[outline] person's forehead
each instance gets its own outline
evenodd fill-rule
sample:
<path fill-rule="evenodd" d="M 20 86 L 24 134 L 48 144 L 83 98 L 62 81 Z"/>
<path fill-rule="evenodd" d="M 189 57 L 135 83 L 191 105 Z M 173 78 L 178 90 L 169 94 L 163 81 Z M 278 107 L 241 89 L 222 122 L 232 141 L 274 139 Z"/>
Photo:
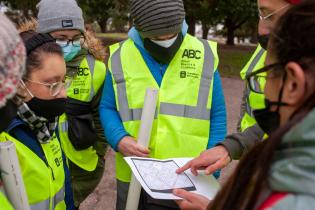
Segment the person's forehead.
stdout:
<path fill-rule="evenodd" d="M 45 55 L 45 59 L 43 59 L 41 69 L 37 69 L 31 72 L 32 77 L 36 78 L 42 81 L 48 80 L 52 80 L 64 77 L 65 71 L 65 66 L 64 62 L 63 57 L 57 55 L 53 55 L 51 54 L 49 55 Z"/>

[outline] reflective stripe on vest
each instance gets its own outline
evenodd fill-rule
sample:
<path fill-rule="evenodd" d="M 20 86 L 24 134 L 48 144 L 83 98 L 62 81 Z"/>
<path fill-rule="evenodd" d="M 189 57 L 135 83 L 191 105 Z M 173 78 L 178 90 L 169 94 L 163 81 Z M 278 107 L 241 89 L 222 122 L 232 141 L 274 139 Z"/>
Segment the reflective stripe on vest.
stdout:
<path fill-rule="evenodd" d="M 49 210 L 50 208 L 50 199 L 47 199 L 43 201 L 35 204 L 33 204 L 29 207 L 31 207 L 31 210 L 47 210 L 45 209 Z"/>
<path fill-rule="evenodd" d="M 56 194 L 52 199 L 52 208 L 50 209 L 55 209 L 58 204 L 64 200 L 65 191 L 65 187 L 63 186 Z M 31 209 L 32 210 L 49 210 L 50 208 L 50 199 L 47 199 L 43 201 L 35 204 L 30 205 Z"/>
<path fill-rule="evenodd" d="M 89 171 L 93 171 L 96 169 L 98 161 L 98 156 L 95 149 L 92 146 L 86 149 L 82 150 L 76 150 L 69 139 L 68 134 L 68 122 L 66 116 L 66 114 L 63 114 L 63 115 L 59 117 L 59 121 L 58 124 L 60 140 L 61 146 L 67 158 L 73 162 L 76 165 L 84 170 Z"/>
<path fill-rule="evenodd" d="M 127 96 L 126 83 L 123 72 L 121 58 L 121 47 L 123 43 L 121 45 L 120 43 L 118 50 L 116 50 L 112 57 L 112 68 L 113 76 L 117 85 L 117 94 L 119 107 L 119 111 L 122 122 L 125 122 L 139 120 L 141 119 L 142 109 L 143 108 L 135 109 L 130 109 L 128 103 Z"/>
<path fill-rule="evenodd" d="M 59 203 L 63 201 L 65 194 L 65 186 L 63 186 L 56 194 L 53 198 L 52 200 L 53 204 L 53 205 L 52 209 L 56 209 L 55 208 Z"/>
<path fill-rule="evenodd" d="M 255 57 L 250 64 L 248 70 L 246 72 L 246 76 L 247 76 L 253 72 L 258 63 L 262 58 L 266 51 L 262 48 L 261 48 Z M 253 110 L 251 106 L 250 107 L 250 102 L 249 98 L 251 91 L 248 85 L 248 84 L 246 85 L 245 96 L 247 101 L 246 104 L 245 108 L 247 113 L 252 117 L 254 117 L 253 114 Z"/>
<path fill-rule="evenodd" d="M 214 55 L 207 41 L 200 39 L 203 44 L 205 51 L 204 61 L 201 80 L 199 89 L 198 100 L 197 106 L 191 106 L 178 104 L 166 103 L 161 102 L 160 107 L 160 114 L 170 115 L 175 116 L 196 119 L 206 120 L 210 120 L 210 109 L 207 109 L 207 105 L 211 82 L 213 76 L 213 72 L 211 72 L 209 67 L 214 67 Z M 121 43 L 118 49 L 113 55 L 112 58 L 112 68 L 113 76 L 117 85 L 117 89 L 119 109 L 120 116 L 123 122 L 141 120 L 142 108 L 134 109 L 129 108 L 127 96 L 126 83 L 123 72 L 121 58 L 121 48 L 122 44 Z"/>
<path fill-rule="evenodd" d="M 244 108 L 242 118 L 240 121 L 240 130 L 241 132 L 252 126 L 257 123 L 253 115 L 253 110 L 257 109 L 261 109 L 264 108 L 264 98 L 263 94 L 258 94 L 251 91 L 247 84 L 246 85 L 244 91 Z M 240 73 L 241 79 L 245 80 L 247 75 L 263 67 L 264 65 L 264 61 L 267 53 L 266 52 L 260 45 L 258 45 L 254 53 L 249 61 Z M 259 85 L 263 85 L 265 84 L 261 84 Z"/>
<path fill-rule="evenodd" d="M 253 72 L 256 66 L 266 51 L 262 48 L 261 48 L 251 63 L 246 73 L 246 77 L 247 76 Z"/>
<path fill-rule="evenodd" d="M 92 79 L 91 80 L 91 86 L 89 98 L 89 101 L 91 101 L 94 96 L 95 92 L 94 87 L 94 81 L 93 83 L 94 74 L 95 62 L 96 62 L 93 56 L 89 54 L 86 56 L 88 64 Z"/>

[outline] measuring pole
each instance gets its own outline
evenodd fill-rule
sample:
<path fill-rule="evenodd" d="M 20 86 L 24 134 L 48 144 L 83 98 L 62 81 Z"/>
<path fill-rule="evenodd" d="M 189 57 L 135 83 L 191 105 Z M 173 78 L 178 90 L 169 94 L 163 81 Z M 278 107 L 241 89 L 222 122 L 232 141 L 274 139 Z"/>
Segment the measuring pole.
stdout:
<path fill-rule="evenodd" d="M 142 109 L 141 123 L 138 135 L 137 142 L 140 145 L 146 148 L 148 148 L 150 140 L 153 123 L 154 120 L 157 103 L 158 95 L 158 89 L 148 88 L 146 91 L 146 93 L 143 110 Z M 137 180 L 133 174 L 131 180 L 129 187 L 128 196 L 126 206 L 126 210 L 137 210 L 138 208 L 141 190 L 141 186 L 139 182 Z"/>
<path fill-rule="evenodd" d="M 17 210 L 30 210 L 30 209 L 24 184 L 22 177 L 18 159 L 17 157 L 16 150 L 14 143 L 10 141 L 0 142 L 0 164 L 1 178 L 3 182 L 4 186 L 5 192 L 12 206 Z"/>

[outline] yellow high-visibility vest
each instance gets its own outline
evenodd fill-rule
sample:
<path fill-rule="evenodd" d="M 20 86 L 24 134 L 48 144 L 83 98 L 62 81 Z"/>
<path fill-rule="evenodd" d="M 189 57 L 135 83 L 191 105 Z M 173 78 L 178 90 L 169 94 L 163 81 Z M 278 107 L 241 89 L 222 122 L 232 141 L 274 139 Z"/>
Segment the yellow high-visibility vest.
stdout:
<path fill-rule="evenodd" d="M 241 131 L 243 131 L 252 126 L 256 124 L 256 121 L 253 115 L 253 110 L 258 109 L 263 109 L 265 106 L 264 99 L 265 99 L 263 94 L 259 94 L 252 92 L 248 86 L 247 84 L 245 88 L 246 106 L 245 113 L 242 119 L 241 120 Z M 267 53 L 259 44 L 256 50 L 251 58 L 247 64 L 243 69 L 240 74 L 242 79 L 246 81 L 246 76 L 264 67 L 264 63 L 266 58 Z M 260 85 L 264 85 L 265 81 L 261 80 L 262 84 Z"/>
<path fill-rule="evenodd" d="M 187 34 L 175 56 L 170 63 L 164 76 L 160 88 L 148 68 L 140 52 L 135 45 L 133 41 L 129 39 L 123 43 L 114 45 L 110 47 L 111 55 L 109 62 L 109 67 L 113 80 L 113 84 L 116 100 L 116 105 L 125 129 L 133 137 L 137 138 L 146 89 L 152 87 L 159 90 L 158 103 L 156 114 L 151 135 L 149 148 L 151 152 L 150 156 L 158 159 L 181 157 L 196 157 L 203 151 L 207 149 L 208 141 L 210 135 L 209 131 L 210 125 L 210 116 L 212 101 L 213 76 L 218 66 L 217 43 L 196 38 Z M 117 179 L 124 182 L 130 182 L 131 171 L 120 153 L 116 153 L 116 171 Z"/>
<path fill-rule="evenodd" d="M 18 158 L 26 191 L 29 203 L 32 210 L 66 210 L 66 205 L 64 200 L 65 194 L 65 178 L 61 147 L 55 133 L 51 141 L 45 144 L 40 144 L 46 160 L 45 162 L 29 148 L 19 141 L 8 134 L 4 132 L 0 134 L 0 142 L 12 141 L 15 145 Z"/>
<path fill-rule="evenodd" d="M 59 117 L 59 121 L 58 128 L 61 141 L 61 146 L 67 158 L 74 163 L 74 164 L 87 171 L 94 171 L 96 168 L 98 161 L 98 155 L 96 154 L 96 150 L 91 145 L 89 148 L 82 150 L 76 150 L 73 146 L 69 139 L 68 134 L 68 122 L 66 116 L 66 114 L 63 114 L 63 115 Z"/>
<path fill-rule="evenodd" d="M 0 193 L 0 210 L 14 210 L 12 206 L 5 196 L 1 191 Z"/>
<path fill-rule="evenodd" d="M 81 62 L 80 66 L 78 68 L 77 73 L 73 79 L 69 88 L 67 88 L 67 97 L 68 97 L 84 102 L 91 102 L 93 98 L 102 86 L 105 80 L 106 68 L 104 63 L 95 59 L 92 55 L 88 54 Z"/>
<path fill-rule="evenodd" d="M 84 102 L 91 102 L 93 98 L 101 88 L 105 80 L 106 68 L 104 63 L 95 59 L 92 55 L 88 54 L 82 61 L 78 69 L 77 74 L 74 78 L 70 86 L 67 90 L 67 97 L 75 99 Z M 71 160 L 75 164 L 79 167 L 87 171 L 94 171 L 97 165 L 98 159 L 99 158 L 93 146 L 83 150 L 76 150 L 73 146 L 71 142 L 68 137 L 68 122 L 65 114 L 59 118 L 59 123 L 60 139 L 62 148 L 67 158 Z"/>

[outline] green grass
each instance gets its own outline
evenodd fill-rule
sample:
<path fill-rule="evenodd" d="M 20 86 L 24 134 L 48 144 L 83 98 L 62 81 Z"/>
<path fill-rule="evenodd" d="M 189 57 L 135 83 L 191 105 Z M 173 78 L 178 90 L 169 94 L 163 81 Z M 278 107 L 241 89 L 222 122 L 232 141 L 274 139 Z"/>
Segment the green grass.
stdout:
<path fill-rule="evenodd" d="M 104 45 L 105 46 L 109 46 L 115 43 L 117 43 L 123 40 L 127 39 L 128 35 L 125 33 L 97 33 L 96 36 L 97 37 L 102 40 L 102 41 Z"/>
<path fill-rule="evenodd" d="M 109 39 L 120 39 L 122 40 L 127 38 L 127 34 L 125 33 L 97 33 L 96 36 L 100 38 Z"/>
<path fill-rule="evenodd" d="M 249 60 L 251 57 L 255 49 L 254 47 L 249 47 L 231 46 L 219 45 L 219 47 L 218 51 L 220 60 L 219 67 L 219 71 L 221 75 L 221 76 L 230 77 L 240 77 L 239 74 L 240 72 Z"/>

